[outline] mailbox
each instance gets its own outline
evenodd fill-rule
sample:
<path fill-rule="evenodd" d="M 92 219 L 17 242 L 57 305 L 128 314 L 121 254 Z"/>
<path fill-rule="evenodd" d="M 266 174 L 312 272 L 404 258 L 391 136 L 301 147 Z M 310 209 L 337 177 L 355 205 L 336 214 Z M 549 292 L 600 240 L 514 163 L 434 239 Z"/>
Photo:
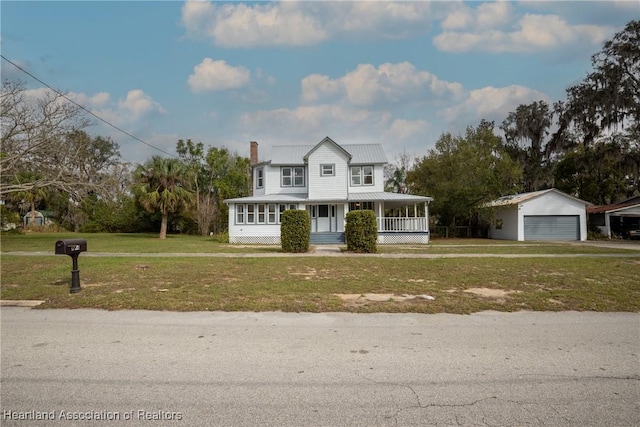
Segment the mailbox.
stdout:
<path fill-rule="evenodd" d="M 55 245 L 55 255 L 68 255 L 72 257 L 72 275 L 71 280 L 70 293 L 76 293 L 81 290 L 79 277 L 78 258 L 81 252 L 87 252 L 87 244 L 86 239 L 77 238 L 75 239 L 66 239 L 57 241 Z"/>

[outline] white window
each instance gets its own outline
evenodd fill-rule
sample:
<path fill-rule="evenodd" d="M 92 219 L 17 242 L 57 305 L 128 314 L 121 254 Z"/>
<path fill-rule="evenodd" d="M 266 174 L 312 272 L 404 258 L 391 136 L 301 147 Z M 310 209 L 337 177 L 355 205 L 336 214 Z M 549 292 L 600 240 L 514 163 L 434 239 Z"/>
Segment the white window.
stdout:
<path fill-rule="evenodd" d="M 351 186 L 374 185 L 373 173 L 374 169 L 373 166 L 355 166 L 351 168 Z"/>
<path fill-rule="evenodd" d="M 283 204 L 280 204 L 279 207 L 278 219 L 278 223 L 281 223 L 282 219 L 282 215 L 284 211 L 289 210 L 296 209 L 298 208 L 297 204 L 291 204 L 287 205 Z"/>
<path fill-rule="evenodd" d="M 335 165 L 333 164 L 321 164 L 320 167 L 320 172 L 321 176 L 334 176 L 335 174 Z"/>
<path fill-rule="evenodd" d="M 251 204 L 248 204 L 247 207 L 247 224 L 251 224 L 255 223 L 255 205 Z"/>
<path fill-rule="evenodd" d="M 268 223 L 271 224 L 275 224 L 276 222 L 276 209 L 277 205 L 273 204 L 269 204 L 268 207 Z"/>
<path fill-rule="evenodd" d="M 304 176 L 304 167 L 283 167 L 281 171 L 281 186 L 286 187 L 305 187 Z"/>
<path fill-rule="evenodd" d="M 265 224 L 266 220 L 266 205 L 264 204 L 258 204 L 258 221 L 256 221 L 260 224 Z"/>
<path fill-rule="evenodd" d="M 350 202 L 349 206 L 349 210 L 351 211 L 358 210 L 374 210 L 374 203 L 369 201 L 364 201 L 366 202 Z"/>
<path fill-rule="evenodd" d="M 263 188 L 264 182 L 264 172 L 263 168 L 260 168 L 256 169 L 256 188 L 259 189 Z"/>
<path fill-rule="evenodd" d="M 245 205 L 243 204 L 237 204 L 236 207 L 236 223 L 239 224 L 244 224 L 245 220 Z"/>

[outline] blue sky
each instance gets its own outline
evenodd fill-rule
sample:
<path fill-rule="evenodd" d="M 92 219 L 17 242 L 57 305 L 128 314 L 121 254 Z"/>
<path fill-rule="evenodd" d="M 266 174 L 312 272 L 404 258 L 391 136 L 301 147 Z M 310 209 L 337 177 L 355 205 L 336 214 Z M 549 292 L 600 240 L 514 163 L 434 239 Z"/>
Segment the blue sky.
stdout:
<path fill-rule="evenodd" d="M 566 88 L 582 79 L 591 68 L 590 57 L 615 33 L 621 30 L 629 20 L 640 18 L 640 3 L 633 1 L 579 2 L 524 1 L 520 2 L 405 2 L 359 1 L 323 2 L 269 2 L 83 1 L 61 2 L 1 1 L 1 45 L 2 55 L 106 120 L 160 149 L 174 154 L 177 139 L 187 139 L 249 155 L 249 141 L 259 141 L 261 159 L 268 159 L 271 145 L 315 144 L 327 135 L 339 143 L 381 143 L 392 162 L 403 152 L 411 156 L 423 156 L 443 132 L 459 133 L 484 118 L 499 123 L 520 104 L 541 100 L 551 103 L 564 98 Z M 162 153 L 99 122 L 87 130 L 90 134 L 108 136 L 118 143 L 124 161 L 138 163 Z M 32 97 L 39 96 L 46 88 L 3 60 L 1 77 L 26 81 Z"/>

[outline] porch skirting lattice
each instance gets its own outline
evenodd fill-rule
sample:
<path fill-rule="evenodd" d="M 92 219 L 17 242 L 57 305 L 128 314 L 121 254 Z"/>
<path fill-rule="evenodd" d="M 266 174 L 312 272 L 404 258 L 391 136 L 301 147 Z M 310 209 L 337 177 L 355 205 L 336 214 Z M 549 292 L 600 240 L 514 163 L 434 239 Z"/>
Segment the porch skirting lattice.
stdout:
<path fill-rule="evenodd" d="M 379 244 L 429 244 L 429 232 L 411 233 L 389 233 L 379 232 L 377 242 Z"/>
<path fill-rule="evenodd" d="M 429 233 L 424 233 L 378 233 L 377 244 L 429 244 Z M 236 237 L 230 237 L 229 243 L 234 244 L 261 245 L 281 245 L 280 236 L 238 236 Z M 311 242 L 314 244 L 326 244 L 330 243 L 335 244 L 344 244 L 344 242 Z"/>
<path fill-rule="evenodd" d="M 280 236 L 237 236 L 229 238 L 229 243 L 234 244 L 269 245 L 281 245 Z"/>

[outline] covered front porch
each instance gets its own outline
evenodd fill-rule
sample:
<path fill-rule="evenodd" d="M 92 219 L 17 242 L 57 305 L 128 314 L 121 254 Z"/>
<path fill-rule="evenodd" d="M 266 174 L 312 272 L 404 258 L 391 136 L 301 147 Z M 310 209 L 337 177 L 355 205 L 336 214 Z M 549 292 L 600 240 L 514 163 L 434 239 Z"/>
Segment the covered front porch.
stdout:
<path fill-rule="evenodd" d="M 379 244 L 428 244 L 430 236 L 429 229 L 429 212 L 428 205 L 433 199 L 428 197 L 394 193 L 363 193 L 349 195 L 349 210 L 361 210 L 366 209 L 373 210 L 376 215 Z"/>

